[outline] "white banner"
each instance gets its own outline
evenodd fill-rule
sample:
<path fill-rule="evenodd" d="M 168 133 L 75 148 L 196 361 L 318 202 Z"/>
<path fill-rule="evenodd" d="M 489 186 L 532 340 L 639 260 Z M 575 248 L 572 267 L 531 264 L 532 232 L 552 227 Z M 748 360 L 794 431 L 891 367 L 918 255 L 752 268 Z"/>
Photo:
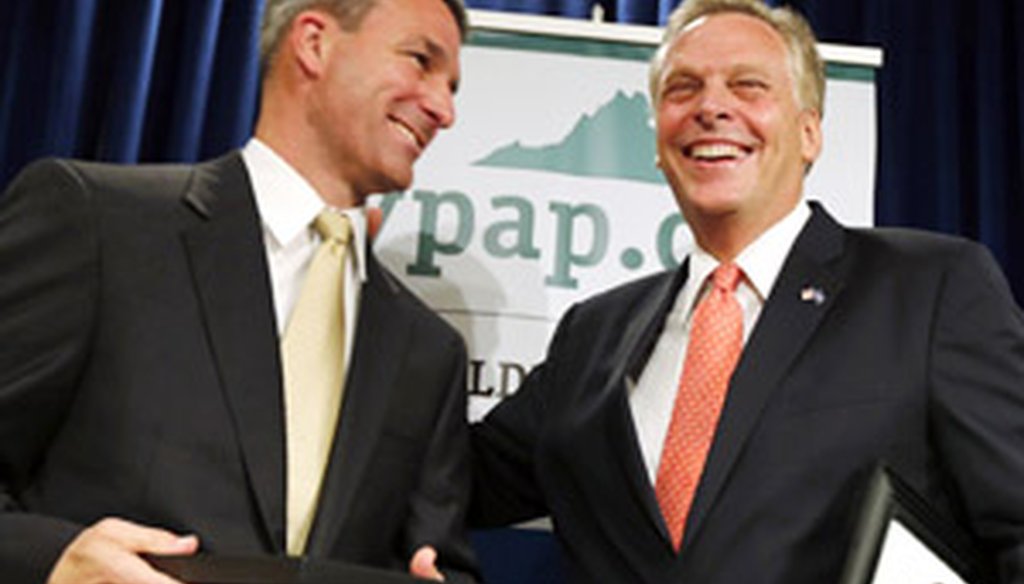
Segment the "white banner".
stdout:
<path fill-rule="evenodd" d="M 647 63 L 654 44 L 476 30 L 463 51 L 462 85 L 456 100 L 457 126 L 439 136 L 417 167 L 415 185 L 406 192 L 382 198 L 384 222 L 375 244 L 382 261 L 463 334 L 470 349 L 470 418 L 474 420 L 517 387 L 528 369 L 540 361 L 557 320 L 571 303 L 628 280 L 676 266 L 693 241 L 654 162 L 654 134 L 646 91 Z M 831 211 L 848 224 L 865 225 L 872 223 L 875 157 L 875 90 L 870 66 L 830 65 L 825 122 L 825 149 L 810 178 L 807 196 L 822 200 Z M 609 25 L 573 24 L 578 28 L 615 29 Z M 516 16 L 516 21 L 530 23 L 531 17 Z M 532 17 L 540 24 L 557 19 Z"/>

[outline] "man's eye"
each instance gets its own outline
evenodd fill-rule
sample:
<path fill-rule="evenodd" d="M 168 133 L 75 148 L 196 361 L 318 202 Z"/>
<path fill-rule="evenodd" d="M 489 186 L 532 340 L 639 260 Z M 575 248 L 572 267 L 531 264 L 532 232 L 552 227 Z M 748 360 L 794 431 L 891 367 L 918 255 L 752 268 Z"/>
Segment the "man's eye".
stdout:
<path fill-rule="evenodd" d="M 699 87 L 698 83 L 691 81 L 677 81 L 667 84 L 662 93 L 663 98 L 674 99 L 684 98 L 696 92 Z"/>
<path fill-rule="evenodd" d="M 430 60 L 429 56 L 425 53 L 421 52 L 417 52 L 413 51 L 408 55 L 413 58 L 421 69 L 425 69 L 429 68 Z"/>
<path fill-rule="evenodd" d="M 734 86 L 741 89 L 752 90 L 763 90 L 768 88 L 768 84 L 759 79 L 746 78 L 748 79 L 740 79 L 734 82 Z"/>

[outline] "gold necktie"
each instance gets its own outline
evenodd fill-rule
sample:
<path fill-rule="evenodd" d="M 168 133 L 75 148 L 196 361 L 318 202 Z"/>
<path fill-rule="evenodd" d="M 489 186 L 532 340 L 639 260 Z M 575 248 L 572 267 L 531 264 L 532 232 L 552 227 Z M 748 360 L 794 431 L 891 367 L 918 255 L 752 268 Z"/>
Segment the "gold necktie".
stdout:
<path fill-rule="evenodd" d="M 303 553 L 315 514 L 324 471 L 329 457 L 341 405 L 345 371 L 344 281 L 345 257 L 351 230 L 347 216 L 331 211 L 322 211 L 313 224 L 323 239 L 312 260 L 298 301 L 293 311 L 282 341 L 287 467 L 287 550 L 289 555 L 297 556 Z"/>

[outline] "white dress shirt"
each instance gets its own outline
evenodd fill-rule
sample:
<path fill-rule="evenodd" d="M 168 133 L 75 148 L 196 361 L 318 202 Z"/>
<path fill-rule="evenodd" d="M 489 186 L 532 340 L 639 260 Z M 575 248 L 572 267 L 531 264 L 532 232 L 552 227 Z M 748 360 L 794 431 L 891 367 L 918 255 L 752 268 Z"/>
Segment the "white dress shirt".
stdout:
<path fill-rule="evenodd" d="M 689 257 L 689 275 L 679 292 L 655 347 L 638 380 L 627 380 L 630 394 L 630 406 L 641 450 L 651 484 L 655 483 L 661 453 L 671 416 L 689 340 L 691 317 L 698 302 L 709 289 L 708 278 L 720 263 L 706 251 L 697 247 Z M 801 201 L 792 211 L 744 249 L 734 261 L 744 274 L 735 293 L 743 313 L 743 340 L 745 344 L 756 323 L 766 299 L 769 295 L 792 246 L 810 215 L 809 207 Z"/>
<path fill-rule="evenodd" d="M 322 238 L 311 225 L 317 215 L 327 207 L 315 190 L 296 170 L 264 143 L 253 137 L 243 149 L 242 156 L 250 177 L 263 230 L 265 249 L 269 268 L 278 333 L 283 336 L 288 320 L 297 301 L 310 263 Z M 366 279 L 365 247 L 367 223 L 362 207 L 346 209 L 331 209 L 347 216 L 352 226 L 352 235 L 346 257 L 345 296 L 345 359 L 349 362 L 355 338 L 355 326 L 357 322 L 361 285 Z"/>

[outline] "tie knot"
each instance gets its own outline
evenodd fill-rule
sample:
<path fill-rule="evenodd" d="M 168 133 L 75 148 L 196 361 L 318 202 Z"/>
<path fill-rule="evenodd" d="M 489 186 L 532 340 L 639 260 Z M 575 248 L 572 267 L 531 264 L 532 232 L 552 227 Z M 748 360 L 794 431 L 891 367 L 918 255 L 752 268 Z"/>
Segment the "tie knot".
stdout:
<path fill-rule="evenodd" d="M 344 246 L 348 243 L 351 233 L 351 227 L 348 218 L 343 214 L 328 210 L 323 210 L 316 218 L 314 222 L 314 227 L 325 241 L 332 240 Z"/>
<path fill-rule="evenodd" d="M 731 293 L 735 291 L 741 277 L 742 272 L 735 264 L 730 262 L 718 266 L 714 271 L 712 275 L 712 283 L 715 288 L 721 290 Z"/>

